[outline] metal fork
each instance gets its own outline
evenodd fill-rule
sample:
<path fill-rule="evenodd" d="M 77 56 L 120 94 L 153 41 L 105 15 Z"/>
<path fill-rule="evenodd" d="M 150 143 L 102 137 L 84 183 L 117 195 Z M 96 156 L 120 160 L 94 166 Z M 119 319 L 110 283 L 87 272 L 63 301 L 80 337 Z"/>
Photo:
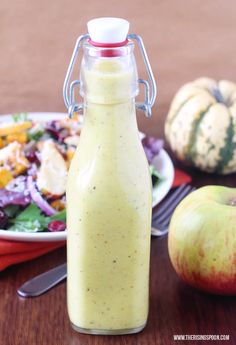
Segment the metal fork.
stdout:
<path fill-rule="evenodd" d="M 166 199 L 159 208 L 157 212 L 153 214 L 152 219 L 152 227 L 151 234 L 154 236 L 162 236 L 168 233 L 168 229 L 171 218 L 174 211 L 177 206 L 184 197 L 194 190 L 196 188 L 192 186 L 187 184 L 183 184 L 180 186 L 168 197 Z"/>

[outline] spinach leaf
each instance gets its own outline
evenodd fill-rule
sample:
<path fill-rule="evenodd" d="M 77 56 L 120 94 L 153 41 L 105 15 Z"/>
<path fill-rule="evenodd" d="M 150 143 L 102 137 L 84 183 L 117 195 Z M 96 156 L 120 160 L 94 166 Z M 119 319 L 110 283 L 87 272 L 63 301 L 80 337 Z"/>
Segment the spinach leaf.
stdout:
<path fill-rule="evenodd" d="M 53 220 L 57 220 L 64 221 L 65 223 L 66 219 L 66 209 L 63 210 L 54 215 L 51 215 L 53 216 L 46 218 L 49 219 L 49 222 Z"/>

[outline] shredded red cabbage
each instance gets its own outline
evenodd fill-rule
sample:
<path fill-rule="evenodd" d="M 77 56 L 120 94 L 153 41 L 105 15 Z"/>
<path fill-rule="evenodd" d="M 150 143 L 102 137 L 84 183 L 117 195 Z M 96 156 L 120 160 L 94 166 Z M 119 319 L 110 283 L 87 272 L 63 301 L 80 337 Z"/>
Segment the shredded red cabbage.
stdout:
<path fill-rule="evenodd" d="M 16 205 L 25 206 L 29 204 L 31 200 L 31 198 L 28 191 L 26 190 L 22 192 L 16 192 L 5 189 L 0 189 L 0 207 L 4 207 L 10 205 Z"/>
<path fill-rule="evenodd" d="M 143 146 L 149 163 L 151 163 L 153 159 L 160 151 L 163 147 L 164 145 L 164 141 L 160 139 L 157 139 L 153 137 L 149 137 L 145 136 L 142 141 Z"/>

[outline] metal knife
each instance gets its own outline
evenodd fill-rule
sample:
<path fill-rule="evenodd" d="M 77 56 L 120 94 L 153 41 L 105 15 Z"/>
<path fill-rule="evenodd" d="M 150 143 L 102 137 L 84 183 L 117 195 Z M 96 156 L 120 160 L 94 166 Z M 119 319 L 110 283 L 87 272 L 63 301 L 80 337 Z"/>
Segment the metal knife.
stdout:
<path fill-rule="evenodd" d="M 59 283 L 66 279 L 67 273 L 67 266 L 65 262 L 64 264 L 63 264 L 52 269 L 33 278 L 24 283 L 17 291 L 18 295 L 25 298 L 30 297 L 34 297 L 39 296 L 46 292 Z"/>

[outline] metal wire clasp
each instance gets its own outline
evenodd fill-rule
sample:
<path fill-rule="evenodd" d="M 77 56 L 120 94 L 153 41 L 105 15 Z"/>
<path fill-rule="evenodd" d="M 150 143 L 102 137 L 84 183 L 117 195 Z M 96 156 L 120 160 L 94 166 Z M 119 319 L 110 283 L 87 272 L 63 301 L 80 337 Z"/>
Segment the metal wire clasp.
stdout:
<path fill-rule="evenodd" d="M 129 34 L 127 39 L 131 39 L 136 40 L 140 49 L 144 62 L 148 75 L 150 81 L 150 85 L 149 84 L 147 80 L 142 79 L 138 79 L 139 83 L 144 85 L 145 89 L 145 99 L 143 103 L 136 103 L 136 107 L 144 111 L 147 117 L 151 117 L 152 113 L 152 107 L 155 101 L 156 97 L 156 85 L 154 77 L 148 57 L 146 51 L 142 38 L 139 35 L 135 34 Z M 151 85 L 151 95 L 150 92 L 150 86 Z"/>
<path fill-rule="evenodd" d="M 84 34 L 86 35 L 82 35 L 77 39 L 67 71 L 63 86 L 63 94 L 64 102 L 68 110 L 68 114 L 70 118 L 73 117 L 74 113 L 78 113 L 80 111 L 78 110 L 83 110 L 83 103 L 76 103 L 75 100 L 75 86 L 79 86 L 80 84 L 80 80 L 75 80 L 70 83 L 70 87 L 69 88 L 69 84 L 73 70 L 77 56 L 78 56 L 79 50 L 85 40 L 89 39 L 89 34 Z"/>
<path fill-rule="evenodd" d="M 75 63 L 79 50 L 82 45 L 84 41 L 90 38 L 89 33 L 81 36 L 77 39 L 76 43 L 66 75 L 63 87 L 63 94 L 64 102 L 68 110 L 69 117 L 71 118 L 74 113 L 78 113 L 80 109 L 83 110 L 83 103 L 75 103 L 75 87 L 80 85 L 80 80 L 74 80 L 69 84 Z M 149 78 L 150 86 L 147 80 L 142 79 L 138 79 L 139 83 L 144 85 L 145 91 L 145 98 L 144 102 L 140 102 L 136 103 L 136 107 L 144 111 L 146 116 L 149 117 L 153 114 L 151 109 L 155 101 L 156 97 L 156 85 L 155 81 L 151 67 L 142 38 L 136 34 L 129 34 L 127 38 L 130 39 L 136 40 L 140 49 Z M 151 93 L 149 92 L 151 88 Z"/>

